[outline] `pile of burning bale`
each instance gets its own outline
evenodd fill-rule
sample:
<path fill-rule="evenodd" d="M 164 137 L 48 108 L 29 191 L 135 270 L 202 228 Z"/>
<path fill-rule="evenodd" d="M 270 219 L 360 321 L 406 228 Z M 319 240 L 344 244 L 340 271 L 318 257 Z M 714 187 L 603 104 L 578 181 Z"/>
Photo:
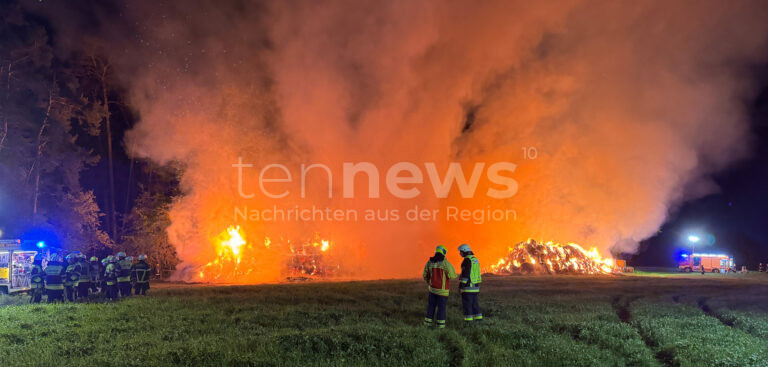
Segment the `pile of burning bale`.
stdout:
<path fill-rule="evenodd" d="M 605 259 L 601 257 L 596 248 L 589 251 L 584 250 L 581 246 L 572 243 L 565 245 L 551 242 L 541 243 L 531 239 L 511 247 L 508 255 L 498 261 L 495 265 L 491 266 L 491 272 L 499 274 L 603 274 L 612 272 L 613 260 L 609 258 Z"/>
<path fill-rule="evenodd" d="M 330 241 L 317 238 L 313 241 L 309 241 L 301 243 L 294 243 L 290 244 L 291 255 L 287 262 L 287 268 L 288 274 L 285 280 L 292 281 L 300 281 L 331 277 L 335 274 L 340 266 L 331 264 L 323 256 L 330 246 Z"/>

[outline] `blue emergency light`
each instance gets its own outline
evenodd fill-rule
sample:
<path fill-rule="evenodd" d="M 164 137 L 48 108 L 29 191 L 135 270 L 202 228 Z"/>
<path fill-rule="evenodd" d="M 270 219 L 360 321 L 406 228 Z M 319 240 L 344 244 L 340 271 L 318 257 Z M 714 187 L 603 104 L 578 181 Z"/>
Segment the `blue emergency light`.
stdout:
<path fill-rule="evenodd" d="M 44 248 L 46 244 L 45 243 L 44 241 L 41 241 L 37 242 L 36 246 L 39 248 Z"/>

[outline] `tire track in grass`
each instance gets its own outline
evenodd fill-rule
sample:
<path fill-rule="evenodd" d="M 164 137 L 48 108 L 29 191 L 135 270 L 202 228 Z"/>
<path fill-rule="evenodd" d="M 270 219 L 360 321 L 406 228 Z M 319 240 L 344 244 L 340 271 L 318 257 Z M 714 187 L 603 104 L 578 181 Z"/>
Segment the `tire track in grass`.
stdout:
<path fill-rule="evenodd" d="M 653 355 L 657 362 L 664 366 L 675 366 L 679 365 L 675 361 L 673 352 L 669 350 L 662 350 L 656 351 L 659 347 L 658 343 L 656 342 L 647 335 L 639 328 L 632 323 L 632 315 L 630 309 L 630 304 L 643 296 L 637 296 L 629 297 L 617 295 L 612 298 L 611 304 L 621 322 L 622 322 L 634 328 L 646 346 Z"/>
<path fill-rule="evenodd" d="M 438 336 L 438 340 L 443 344 L 447 351 L 450 359 L 449 366 L 453 367 L 466 365 L 466 354 L 465 348 L 461 340 L 462 338 L 455 330 L 442 330 Z"/>
<path fill-rule="evenodd" d="M 708 315 L 694 303 L 678 303 L 666 302 L 663 297 L 635 303 L 632 307 L 633 315 L 631 323 L 635 325 L 655 346 L 655 350 L 666 351 L 658 355 L 660 359 L 669 359 L 670 364 L 686 366 L 766 366 L 765 357 L 768 353 L 768 345 L 756 338 L 734 327 L 728 327 L 716 318 Z"/>
<path fill-rule="evenodd" d="M 707 315 L 715 318 L 720 321 L 724 325 L 730 327 L 734 327 L 734 320 L 725 317 L 719 313 L 715 311 L 708 305 L 706 297 L 700 297 L 697 304 L 702 311 Z"/>

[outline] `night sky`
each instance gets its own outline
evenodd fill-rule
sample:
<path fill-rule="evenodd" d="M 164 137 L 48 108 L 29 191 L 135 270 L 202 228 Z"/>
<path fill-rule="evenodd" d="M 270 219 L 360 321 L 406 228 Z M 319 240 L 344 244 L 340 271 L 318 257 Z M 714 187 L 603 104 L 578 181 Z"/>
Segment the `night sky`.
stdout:
<path fill-rule="evenodd" d="M 643 242 L 639 253 L 631 258 L 631 263 L 637 266 L 674 266 L 676 257 L 683 251 L 690 251 L 690 245 L 687 241 L 688 234 L 696 232 L 708 237 L 708 241 L 703 241 L 696 247 L 696 252 L 709 253 L 721 253 L 733 255 L 737 268 L 746 265 L 752 269 L 756 269 L 759 263 L 768 264 L 768 180 L 768 67 L 755 67 L 754 78 L 762 86 L 761 91 L 754 100 L 745 100 L 744 104 L 749 107 L 754 141 L 743 142 L 751 147 L 752 152 L 750 157 L 715 175 L 715 180 L 719 187 L 719 192 L 686 203 L 671 213 L 670 218 L 657 235 Z"/>

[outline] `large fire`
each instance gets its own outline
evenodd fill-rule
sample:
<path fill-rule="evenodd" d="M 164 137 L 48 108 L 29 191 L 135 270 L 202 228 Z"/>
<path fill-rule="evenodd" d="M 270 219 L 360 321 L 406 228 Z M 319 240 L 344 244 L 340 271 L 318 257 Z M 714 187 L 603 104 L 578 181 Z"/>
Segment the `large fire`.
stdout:
<path fill-rule="evenodd" d="M 595 247 L 588 251 L 577 244 L 571 243 L 564 245 L 552 242 L 541 243 L 529 238 L 528 241 L 520 243 L 513 247 L 509 248 L 509 253 L 506 257 L 499 259 L 497 263 L 491 266 L 491 272 L 502 274 L 603 274 L 612 273 L 614 266 L 614 261 L 610 258 L 603 258 Z"/>
<path fill-rule="evenodd" d="M 339 266 L 331 263 L 325 255 L 332 248 L 332 241 L 321 238 L 317 233 L 311 240 L 297 241 L 282 238 L 275 240 L 269 237 L 264 237 L 263 241 L 251 242 L 247 241 L 245 233 L 240 226 L 231 225 L 212 240 L 216 255 L 215 259 L 202 267 L 197 274 L 199 281 L 221 283 L 243 283 L 245 279 L 250 279 L 259 268 L 259 257 L 280 258 L 280 271 L 286 280 L 306 280 L 320 278 L 326 278 L 337 274 Z"/>

